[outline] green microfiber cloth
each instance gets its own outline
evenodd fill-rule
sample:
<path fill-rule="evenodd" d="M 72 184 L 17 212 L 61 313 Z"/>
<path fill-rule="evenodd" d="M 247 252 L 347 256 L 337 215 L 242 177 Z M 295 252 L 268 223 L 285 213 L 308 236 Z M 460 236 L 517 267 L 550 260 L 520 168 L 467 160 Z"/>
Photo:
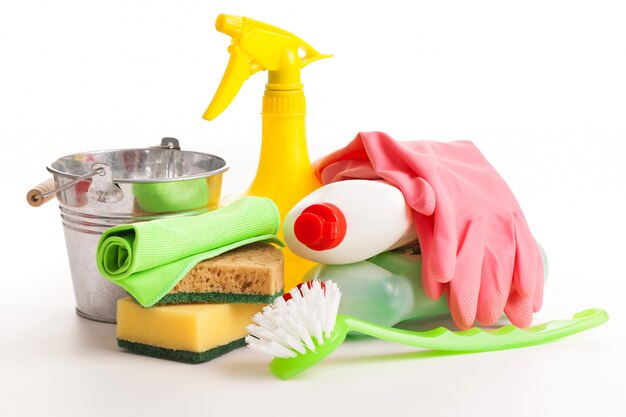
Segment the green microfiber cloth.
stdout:
<path fill-rule="evenodd" d="M 100 238 L 97 250 L 97 266 L 103 276 L 125 289 L 144 307 L 150 307 L 156 303 L 176 285 L 195 264 L 233 249 L 256 241 L 268 241 L 283 246 L 285 245 L 275 236 L 280 226 L 280 218 L 277 207 L 272 200 L 260 197 L 245 197 L 217 210 L 195 216 L 175 217 L 125 225 L 116 226 L 107 230 Z"/>
<path fill-rule="evenodd" d="M 201 352 L 195 352 L 183 350 L 177 350 L 159 347 L 130 341 L 118 338 L 117 341 L 119 347 L 134 353 L 158 358 L 172 360 L 180 362 L 196 364 L 208 361 L 225 354 L 237 348 L 242 347 L 246 344 L 244 338 L 239 339 L 224 345 L 220 346 Z"/>
<path fill-rule="evenodd" d="M 210 292 L 182 292 L 168 293 L 157 302 L 157 305 L 166 304 L 177 304 L 200 303 L 228 303 L 232 304 L 243 303 L 266 304 L 270 304 L 278 297 L 283 295 L 283 290 L 273 295 L 261 294 L 248 294 L 232 293 Z"/>

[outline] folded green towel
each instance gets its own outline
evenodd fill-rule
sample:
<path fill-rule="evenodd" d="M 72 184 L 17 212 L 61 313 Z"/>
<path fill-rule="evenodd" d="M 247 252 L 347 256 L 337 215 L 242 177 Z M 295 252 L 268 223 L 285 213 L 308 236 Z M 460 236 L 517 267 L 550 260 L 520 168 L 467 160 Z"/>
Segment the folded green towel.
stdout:
<path fill-rule="evenodd" d="M 276 205 L 269 199 L 258 197 L 244 197 L 220 209 L 196 216 L 175 217 L 112 227 L 101 236 L 97 250 L 97 265 L 102 275 L 126 290 L 144 307 L 152 306 L 171 290 L 198 262 L 218 255 L 235 248 L 257 241 L 268 241 L 285 246 L 276 236 L 280 225 L 280 218 Z"/>

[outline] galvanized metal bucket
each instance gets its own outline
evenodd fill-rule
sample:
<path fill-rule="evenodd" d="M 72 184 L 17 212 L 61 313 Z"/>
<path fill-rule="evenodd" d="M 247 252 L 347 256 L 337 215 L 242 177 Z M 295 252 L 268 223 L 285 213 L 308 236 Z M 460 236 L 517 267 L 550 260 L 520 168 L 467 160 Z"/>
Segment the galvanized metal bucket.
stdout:
<path fill-rule="evenodd" d="M 127 295 L 121 288 L 104 278 L 99 272 L 96 265 L 96 252 L 98 240 L 104 231 L 112 226 L 173 216 L 193 215 L 216 209 L 220 200 L 222 175 L 228 168 L 224 160 L 214 155 L 180 150 L 178 140 L 171 138 L 164 138 L 160 147 L 136 149 L 98 151 L 73 154 L 58 159 L 46 169 L 53 174 L 54 184 L 31 190 L 27 198 L 32 205 L 39 205 L 56 194 L 59 203 L 76 302 L 76 311 L 80 316 L 93 320 L 111 323 L 116 323 L 116 303 L 118 299 Z"/>

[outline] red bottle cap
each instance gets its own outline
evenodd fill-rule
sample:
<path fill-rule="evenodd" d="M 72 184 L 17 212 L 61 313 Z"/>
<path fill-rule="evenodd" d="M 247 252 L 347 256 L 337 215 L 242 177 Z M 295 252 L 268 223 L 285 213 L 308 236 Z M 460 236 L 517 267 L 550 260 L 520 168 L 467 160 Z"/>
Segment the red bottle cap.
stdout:
<path fill-rule="evenodd" d="M 294 233 L 297 239 L 303 244 L 309 248 L 318 251 L 331 249 L 339 245 L 345 237 L 347 225 L 345 217 L 339 208 L 329 203 L 313 204 L 308 207 L 299 215 L 294 224 Z"/>
<path fill-rule="evenodd" d="M 313 282 L 311 281 L 307 281 L 305 282 L 300 283 L 294 288 L 297 288 L 301 295 L 304 295 L 302 291 L 301 287 L 306 284 L 309 289 L 313 286 Z M 289 292 L 282 294 L 282 298 L 286 301 L 288 301 L 293 298 L 290 292 Z M 325 282 L 324 281 L 320 281 L 321 288 L 324 290 L 324 294 L 326 294 Z"/>

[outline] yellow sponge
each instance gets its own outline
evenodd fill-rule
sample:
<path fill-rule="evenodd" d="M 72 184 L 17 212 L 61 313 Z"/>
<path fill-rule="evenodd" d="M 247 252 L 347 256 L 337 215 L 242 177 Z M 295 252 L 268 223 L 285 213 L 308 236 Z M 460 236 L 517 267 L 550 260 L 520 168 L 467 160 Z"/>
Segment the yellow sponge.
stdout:
<path fill-rule="evenodd" d="M 205 362 L 230 351 L 245 344 L 244 339 L 247 333 L 246 328 L 252 321 L 252 317 L 263 308 L 264 304 L 190 304 L 164 305 L 147 308 L 142 307 L 129 297 L 118 300 L 117 311 L 117 337 L 119 346 L 133 352 L 145 355 L 191 363 Z"/>

